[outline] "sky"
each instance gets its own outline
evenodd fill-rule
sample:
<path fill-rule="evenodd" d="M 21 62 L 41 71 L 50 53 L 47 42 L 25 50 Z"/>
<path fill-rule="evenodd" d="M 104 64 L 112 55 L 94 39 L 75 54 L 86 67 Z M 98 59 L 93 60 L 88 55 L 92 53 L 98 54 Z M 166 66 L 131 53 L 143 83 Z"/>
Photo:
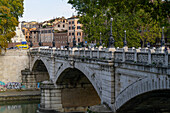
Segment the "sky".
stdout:
<path fill-rule="evenodd" d="M 41 22 L 52 19 L 58 17 L 60 17 L 65 16 L 63 17 L 68 18 L 71 17 L 74 13 L 74 15 L 76 14 L 75 9 L 72 9 L 72 6 L 69 4 L 67 4 L 68 0 L 24 0 L 24 12 L 23 17 L 20 18 L 19 21 L 28 21 L 26 22 L 34 21 Z"/>

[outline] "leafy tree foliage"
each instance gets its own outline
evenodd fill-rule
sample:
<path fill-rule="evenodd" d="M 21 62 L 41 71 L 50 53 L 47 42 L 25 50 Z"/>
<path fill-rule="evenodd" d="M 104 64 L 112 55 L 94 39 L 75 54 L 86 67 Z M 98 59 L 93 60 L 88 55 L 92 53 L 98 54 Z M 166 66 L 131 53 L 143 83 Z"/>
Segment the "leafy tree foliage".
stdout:
<path fill-rule="evenodd" d="M 1 54 L 1 49 L 6 49 L 8 45 L 8 42 L 10 42 L 11 38 L 15 36 L 15 28 L 18 24 L 19 15 L 20 16 L 22 16 L 23 12 L 23 0 L 0 0 L 0 52 Z"/>
<path fill-rule="evenodd" d="M 149 42 L 152 43 L 150 44 L 155 43 L 155 38 L 157 37 L 161 38 L 161 27 L 164 26 L 169 26 L 169 22 L 167 21 L 169 18 L 169 11 L 170 13 L 169 7 L 170 1 L 168 0 L 164 0 L 163 2 L 160 0 L 153 0 L 155 1 L 149 0 L 69 0 L 68 3 L 72 5 L 77 11 L 80 16 L 80 21 L 82 22 L 86 40 L 90 42 L 95 41 L 98 43 L 100 38 L 100 31 L 101 33 L 103 42 L 107 46 L 110 33 L 110 19 L 112 16 L 113 20 L 113 32 L 113 36 L 115 40 L 115 46 L 118 47 L 122 47 L 123 45 L 124 36 L 125 36 L 124 30 L 126 30 L 127 38 L 127 42 L 129 47 L 137 47 L 141 45 L 140 42 L 146 42 L 142 44 L 143 47 L 145 43 Z"/>

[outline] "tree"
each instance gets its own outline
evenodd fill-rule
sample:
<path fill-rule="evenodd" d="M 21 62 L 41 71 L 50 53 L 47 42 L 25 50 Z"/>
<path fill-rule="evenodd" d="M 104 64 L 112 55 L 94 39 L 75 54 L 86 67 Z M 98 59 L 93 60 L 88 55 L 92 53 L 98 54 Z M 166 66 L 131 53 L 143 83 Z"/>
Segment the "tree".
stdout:
<path fill-rule="evenodd" d="M 20 15 L 21 17 L 23 13 L 23 0 L 0 0 L 0 52 L 1 54 L 1 49 L 5 49 L 5 51 L 8 45 L 8 42 L 12 41 L 11 40 L 11 38 L 15 36 L 15 29 L 17 28 L 15 28 L 18 24 L 18 20 Z"/>
<path fill-rule="evenodd" d="M 107 46 L 109 36 L 110 24 L 110 20 L 111 16 L 114 19 L 113 24 L 113 36 L 115 40 L 115 46 L 118 47 L 116 46 L 123 47 L 124 31 L 125 29 L 127 32 L 127 38 L 128 46 L 131 47 L 136 47 L 140 46 L 140 41 L 142 41 L 144 47 L 144 44 L 148 42 L 153 43 L 155 42 L 155 38 L 157 37 L 161 38 L 161 27 L 166 25 L 169 26 L 167 22 L 167 18 L 169 15 L 169 5 L 169 1 L 165 0 L 164 2 L 161 2 L 161 0 L 154 0 L 154 3 L 149 0 L 95 0 L 69 0 L 68 3 L 72 4 L 72 5 L 77 11 L 80 16 L 80 21 L 82 22 L 83 26 L 84 33 L 86 34 L 86 38 L 89 42 L 94 41 L 99 42 L 100 31 L 101 33 L 102 31 L 102 39 Z M 161 11 L 166 11 L 167 12 L 163 12 Z"/>

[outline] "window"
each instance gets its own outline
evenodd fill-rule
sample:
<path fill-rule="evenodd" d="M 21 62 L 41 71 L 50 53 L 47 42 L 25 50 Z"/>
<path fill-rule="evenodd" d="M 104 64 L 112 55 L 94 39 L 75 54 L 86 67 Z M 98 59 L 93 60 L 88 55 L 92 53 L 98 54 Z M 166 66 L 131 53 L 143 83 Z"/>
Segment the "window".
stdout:
<path fill-rule="evenodd" d="M 72 24 L 74 24 L 74 21 L 72 21 Z"/>
<path fill-rule="evenodd" d="M 65 20 L 63 20 L 63 23 L 65 23 Z"/>
<path fill-rule="evenodd" d="M 74 35 L 74 33 L 71 34 Z"/>
<path fill-rule="evenodd" d="M 77 32 L 77 36 L 81 36 L 81 32 Z"/>
<path fill-rule="evenodd" d="M 80 42 L 80 38 L 78 38 L 78 42 Z"/>
<path fill-rule="evenodd" d="M 79 20 L 78 19 L 77 24 L 81 24 Z"/>
<path fill-rule="evenodd" d="M 63 28 L 65 28 L 65 25 L 63 25 Z"/>
<path fill-rule="evenodd" d="M 71 24 L 71 22 L 68 23 Z"/>
<path fill-rule="evenodd" d="M 77 29 L 81 29 L 81 26 L 77 26 Z"/>
<path fill-rule="evenodd" d="M 69 27 L 69 30 L 71 30 L 71 27 Z"/>
<path fill-rule="evenodd" d="M 57 26 L 60 27 L 60 25 Z"/>
<path fill-rule="evenodd" d="M 69 33 L 69 36 L 71 36 L 71 33 Z"/>
<path fill-rule="evenodd" d="M 72 27 L 73 31 L 75 29 L 73 25 Z"/>

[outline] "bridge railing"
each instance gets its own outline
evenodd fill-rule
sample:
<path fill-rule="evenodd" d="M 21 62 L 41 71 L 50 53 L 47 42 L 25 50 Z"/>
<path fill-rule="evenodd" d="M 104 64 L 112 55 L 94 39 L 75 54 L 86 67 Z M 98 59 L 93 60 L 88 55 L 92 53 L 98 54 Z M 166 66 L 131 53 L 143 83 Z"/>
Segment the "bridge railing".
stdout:
<path fill-rule="evenodd" d="M 132 49 L 128 48 L 123 48 L 123 49 L 118 48 L 115 52 L 114 54 L 114 58 L 115 62 L 127 62 L 143 64 L 159 66 L 166 66 L 170 65 L 170 50 L 166 50 L 166 51 L 163 49 L 158 48 L 158 49 L 153 48 L 153 49 L 144 48 L 140 49 L 142 48 L 137 49 L 131 48 Z"/>
<path fill-rule="evenodd" d="M 53 56 L 71 56 L 85 58 L 89 58 L 105 60 L 113 60 L 114 56 L 114 54 L 113 56 L 114 51 L 111 51 L 106 48 L 89 48 L 91 49 L 85 48 L 74 48 L 67 50 L 68 49 L 54 48 L 45 48 L 42 47 L 38 48 L 31 48 L 30 51 L 32 53 L 48 54 L 51 54 Z"/>
<path fill-rule="evenodd" d="M 166 66 L 170 65 L 170 50 L 164 51 L 164 49 L 163 49 L 157 48 L 159 49 L 154 48 L 150 49 L 146 48 L 137 48 L 139 49 L 132 48 L 128 48 L 126 47 L 122 48 L 118 48 L 114 50 L 109 50 L 109 48 L 89 48 L 91 49 L 85 48 L 74 48 L 67 50 L 68 49 L 54 48 L 43 48 L 39 47 L 41 48 L 34 48 L 30 49 L 30 52 L 34 53 L 49 54 L 59 56 L 71 56 L 85 58 L 95 58 L 103 60 L 115 60 L 115 62 L 127 62 L 143 64 L 159 66 Z"/>

